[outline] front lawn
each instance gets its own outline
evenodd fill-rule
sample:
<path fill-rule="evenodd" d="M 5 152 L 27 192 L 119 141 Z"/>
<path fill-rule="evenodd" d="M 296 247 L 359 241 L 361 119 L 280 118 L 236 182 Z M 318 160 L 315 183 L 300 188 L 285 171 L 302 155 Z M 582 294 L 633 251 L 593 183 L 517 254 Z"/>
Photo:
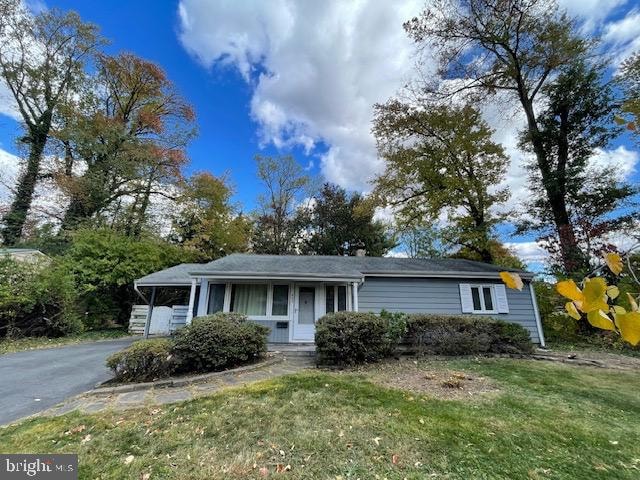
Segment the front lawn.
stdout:
<path fill-rule="evenodd" d="M 130 335 L 125 328 L 110 328 L 109 329 L 93 330 L 67 336 L 54 338 L 42 337 L 26 337 L 18 339 L 0 339 L 0 355 L 19 351 L 55 347 L 78 343 L 117 338 Z"/>
<path fill-rule="evenodd" d="M 25 452 L 77 452 L 80 456 L 80 478 L 189 479 L 231 478 L 410 479 L 440 478 L 453 479 L 578 479 L 596 478 L 635 479 L 640 477 L 640 380 L 638 372 L 624 372 L 524 360 L 488 359 L 476 361 L 460 360 L 416 365 L 408 361 L 401 369 L 415 369 L 417 379 L 423 370 L 426 383 L 451 373 L 465 382 L 482 381 L 488 391 L 449 399 L 386 387 L 392 365 L 338 373 L 311 371 L 234 389 L 186 403 L 94 415 L 69 414 L 63 417 L 35 419 L 0 431 L 0 444 L 4 453 Z"/>

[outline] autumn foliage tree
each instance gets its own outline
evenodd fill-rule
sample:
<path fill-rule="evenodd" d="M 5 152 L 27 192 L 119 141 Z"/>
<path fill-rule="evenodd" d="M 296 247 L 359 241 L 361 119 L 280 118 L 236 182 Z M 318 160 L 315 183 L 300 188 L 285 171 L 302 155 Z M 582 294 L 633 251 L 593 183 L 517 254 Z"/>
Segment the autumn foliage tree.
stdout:
<path fill-rule="evenodd" d="M 181 177 L 181 170 L 187 161 L 185 148 L 195 132 L 193 110 L 177 93 L 163 71 L 153 63 L 125 53 L 112 57 L 103 55 L 99 57 L 97 74 L 78 100 L 69 103 L 64 112 L 64 125 L 56 134 L 62 159 L 61 166 L 57 176 L 58 184 L 69 199 L 69 205 L 63 217 L 63 229 L 71 229 L 90 219 L 101 224 L 101 215 L 112 220 L 120 214 L 124 216 L 120 221 L 131 235 L 138 235 L 143 229 L 152 194 L 173 197 L 173 189 L 168 185 L 177 183 Z"/>
<path fill-rule="evenodd" d="M 84 68 L 103 41 L 99 36 L 95 25 L 82 22 L 79 16 L 73 12 L 65 13 L 55 9 L 45 10 L 35 15 L 28 11 L 20 0 L 0 0 L 0 76 L 7 87 L 16 106 L 24 129 L 24 135 L 19 139 L 28 152 L 25 166 L 19 176 L 11 206 L 3 216 L 2 240 L 6 244 L 15 244 L 21 237 L 37 184 L 42 174 L 42 163 L 44 152 L 56 122 L 60 106 L 75 94 L 85 78 Z"/>

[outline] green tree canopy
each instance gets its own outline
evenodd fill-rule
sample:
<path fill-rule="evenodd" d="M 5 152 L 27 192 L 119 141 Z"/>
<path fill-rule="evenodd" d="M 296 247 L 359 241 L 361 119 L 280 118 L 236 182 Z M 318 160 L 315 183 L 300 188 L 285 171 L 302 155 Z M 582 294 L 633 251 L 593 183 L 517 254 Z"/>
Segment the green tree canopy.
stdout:
<path fill-rule="evenodd" d="M 181 194 L 178 199 L 178 205 L 179 211 L 174 220 L 172 232 L 170 236 L 172 241 L 199 253 L 208 259 L 215 259 L 231 253 L 248 251 L 251 226 L 249 218 L 242 214 L 236 206 L 232 204 L 231 199 L 233 191 L 224 177 L 217 177 L 207 172 L 202 172 L 194 175 L 184 183 Z"/>
<path fill-rule="evenodd" d="M 493 262 L 492 251 L 489 247 L 495 236 L 492 229 L 504 218 L 494 212 L 508 197 L 507 189 L 497 187 L 504 179 L 508 161 L 501 146 L 492 141 L 493 132 L 483 120 L 479 111 L 471 106 L 410 105 L 393 99 L 384 104 L 376 106 L 374 128 L 379 154 L 386 162 L 386 169 L 374 182 L 376 198 L 393 208 L 402 224 L 417 226 L 434 224 L 445 215 L 447 224 L 441 233 L 447 243 L 476 252 L 482 261 Z"/>
<path fill-rule="evenodd" d="M 396 245 L 387 228 L 382 222 L 374 220 L 375 207 L 372 201 L 356 193 L 349 195 L 346 190 L 326 182 L 309 207 L 301 210 L 297 220 L 302 229 L 301 253 L 320 255 L 355 255 L 358 249 L 362 249 L 370 256 L 382 256 Z"/>

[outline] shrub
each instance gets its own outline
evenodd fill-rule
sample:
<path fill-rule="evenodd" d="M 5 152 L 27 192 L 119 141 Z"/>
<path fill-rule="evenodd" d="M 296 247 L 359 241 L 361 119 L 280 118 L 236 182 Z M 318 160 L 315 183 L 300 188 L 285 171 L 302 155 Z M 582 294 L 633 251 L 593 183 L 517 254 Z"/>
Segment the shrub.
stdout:
<path fill-rule="evenodd" d="M 379 316 L 387 322 L 386 326 L 387 330 L 386 336 L 388 345 L 388 353 L 391 354 L 405 337 L 407 330 L 407 325 L 408 315 L 402 312 L 389 312 L 383 309 L 380 313 Z"/>
<path fill-rule="evenodd" d="M 193 260 L 194 256 L 186 250 L 154 238 L 133 238 L 110 228 L 100 229 L 81 229 L 72 233 L 70 246 L 64 256 L 67 267 L 73 275 L 80 299 L 87 314 L 84 319 L 86 328 L 100 328 L 116 322 L 126 326 L 132 306 L 138 299 L 132 285 L 134 280 L 150 273 L 181 263 Z"/>
<path fill-rule="evenodd" d="M 316 351 L 318 363 L 342 365 L 351 365 L 377 361 L 389 354 L 390 348 L 388 333 L 388 320 L 371 313 L 351 312 L 344 311 L 325 315 L 317 322 L 315 335 Z"/>
<path fill-rule="evenodd" d="M 0 337 L 41 336 L 57 337 L 81 331 L 83 327 L 76 306 L 77 295 L 72 277 L 63 264 L 48 258 L 31 261 L 19 261 L 7 256 L 0 256 Z"/>
<path fill-rule="evenodd" d="M 233 367 L 253 361 L 266 353 L 266 339 L 269 332 L 269 328 L 248 321 L 246 316 L 233 313 L 218 313 L 210 316 L 195 318 L 191 324 L 178 331 L 175 339 L 174 350 L 181 371 L 196 372 L 203 372 L 220 370 Z"/>
<path fill-rule="evenodd" d="M 409 316 L 406 340 L 418 354 L 460 355 L 490 353 L 530 353 L 533 349 L 527 330 L 519 325 L 485 317 L 416 314 Z"/>
<path fill-rule="evenodd" d="M 176 369 L 175 357 L 172 353 L 172 341 L 165 339 L 153 339 L 137 341 L 124 350 L 113 354 L 107 359 L 107 366 L 113 370 L 116 380 L 125 382 L 144 381 L 151 381 L 161 378 L 170 376 Z"/>

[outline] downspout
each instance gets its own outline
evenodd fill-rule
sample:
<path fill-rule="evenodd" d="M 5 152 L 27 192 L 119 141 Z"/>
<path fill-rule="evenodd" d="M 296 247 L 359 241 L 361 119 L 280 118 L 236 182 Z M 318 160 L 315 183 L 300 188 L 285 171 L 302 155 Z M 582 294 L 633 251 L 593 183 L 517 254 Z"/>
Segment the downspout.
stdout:
<path fill-rule="evenodd" d="M 530 293 L 533 306 L 536 323 L 541 347 L 546 347 L 542 325 L 536 297 L 534 287 L 533 289 L 533 284 L 530 280 L 529 285 Z"/>

